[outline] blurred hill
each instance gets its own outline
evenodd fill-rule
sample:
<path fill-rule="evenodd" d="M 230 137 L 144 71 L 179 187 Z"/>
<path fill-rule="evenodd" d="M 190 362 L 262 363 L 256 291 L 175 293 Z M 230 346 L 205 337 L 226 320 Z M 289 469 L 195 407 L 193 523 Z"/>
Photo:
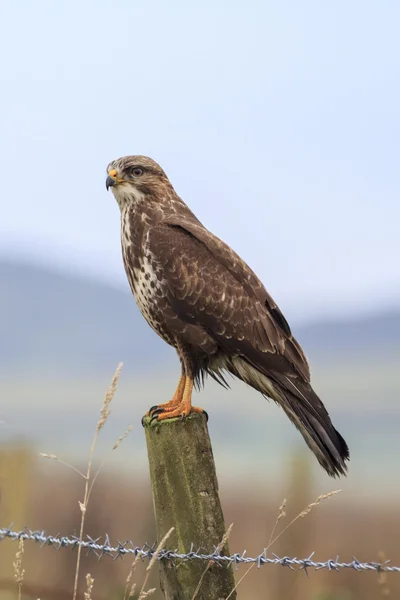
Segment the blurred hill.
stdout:
<path fill-rule="evenodd" d="M 165 364 L 175 359 L 174 352 L 159 340 L 140 315 L 129 289 L 117 289 L 94 280 L 85 279 L 33 265 L 0 260 L 0 370 L 10 372 L 23 369 L 25 373 L 40 370 L 45 366 L 55 374 L 98 373 L 106 369 L 112 372 L 117 356 L 132 359 L 134 371 L 140 371 L 151 362 Z M 393 351 L 398 354 L 400 350 L 400 310 L 355 319 L 317 322 L 306 326 L 293 327 L 295 333 L 312 361 L 342 359 L 347 356 L 364 358 L 376 356 L 378 350 L 380 360 Z"/>
<path fill-rule="evenodd" d="M 0 261 L 0 309 L 2 317 L 0 321 L 0 370 L 30 372 L 46 368 L 54 374 L 98 373 L 106 369 L 111 373 L 119 357 L 134 357 L 135 369 L 141 370 L 151 359 L 164 362 L 175 355 L 165 344 L 155 343 L 157 336 L 143 320 L 129 291 L 119 290 L 93 280 L 80 278 L 33 265 Z"/>

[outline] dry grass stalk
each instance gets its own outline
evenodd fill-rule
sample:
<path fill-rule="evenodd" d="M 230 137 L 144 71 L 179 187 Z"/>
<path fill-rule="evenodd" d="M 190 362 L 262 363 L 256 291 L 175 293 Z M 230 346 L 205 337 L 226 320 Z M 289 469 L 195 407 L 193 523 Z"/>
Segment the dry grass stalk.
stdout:
<path fill-rule="evenodd" d="M 134 596 L 136 589 L 136 583 L 133 583 L 126 598 L 128 600 Z M 125 600 L 125 596 L 124 599 Z"/>
<path fill-rule="evenodd" d="M 118 439 L 112 448 L 112 450 L 116 450 L 127 436 L 133 429 L 133 425 L 130 425 L 127 429 Z M 89 499 L 94 485 L 98 476 L 99 475 L 104 463 L 104 459 L 100 464 L 100 465 L 97 471 L 93 477 L 89 488 L 88 499 Z"/>
<path fill-rule="evenodd" d="M 110 406 L 112 400 L 115 394 L 117 387 L 119 378 L 123 367 L 123 363 L 119 363 L 110 385 L 106 393 L 103 404 L 100 414 L 100 418 L 98 422 L 96 432 L 99 433 L 102 428 L 105 424 L 107 420 L 111 413 Z"/>
<path fill-rule="evenodd" d="M 61 459 L 57 456 L 54 454 L 44 453 L 40 452 L 39 455 L 40 457 L 48 459 L 55 460 L 68 467 L 73 470 L 85 479 L 86 475 L 69 463 Z"/>
<path fill-rule="evenodd" d="M 19 538 L 18 549 L 15 556 L 15 560 L 13 563 L 14 573 L 14 577 L 18 586 L 18 600 L 21 600 L 22 596 L 22 589 L 25 571 L 22 566 L 22 563 L 24 551 L 24 545 L 23 538 Z"/>
<path fill-rule="evenodd" d="M 94 582 L 94 578 L 88 573 L 86 576 L 86 590 L 84 593 L 84 599 L 87 600 L 91 600 L 92 595 L 92 591 Z"/>
<path fill-rule="evenodd" d="M 60 459 L 54 454 L 52 454 L 44 453 L 40 452 L 39 455 L 40 456 L 44 458 L 58 460 Z"/>
<path fill-rule="evenodd" d="M 142 592 L 139 597 L 138 600 L 143 600 L 154 593 L 156 590 L 156 588 L 151 588 L 153 589 L 150 589 L 146 592 Z"/>
<path fill-rule="evenodd" d="M 286 532 L 288 528 L 294 524 L 298 519 L 302 518 L 311 512 L 312 509 L 323 501 L 323 500 L 328 499 L 337 494 L 343 490 L 334 490 L 334 491 L 318 496 L 316 500 L 305 507 L 297 516 L 292 519 L 286 527 L 276 536 L 271 541 L 271 537 L 266 550 L 266 551 Z M 257 563 L 253 563 L 247 570 L 244 574 L 237 582 L 235 586 L 225 600 L 228 600 L 232 595 L 239 585 L 255 565 Z M 286 499 L 284 501 L 279 509 L 279 514 L 283 513 L 281 519 L 285 515 Z"/>
<path fill-rule="evenodd" d="M 286 512 L 285 511 L 287 502 L 285 498 L 284 498 L 281 505 L 278 510 L 279 510 L 278 515 L 270 535 L 268 545 L 270 545 L 277 526 L 280 520 L 286 516 Z"/>
<path fill-rule="evenodd" d="M 312 509 L 313 507 L 317 506 L 320 502 L 333 496 L 341 492 L 343 490 L 336 490 L 329 493 L 322 495 L 318 496 L 315 502 L 309 504 L 293 521 L 298 519 L 296 518 L 302 518 L 308 514 Z"/>
<path fill-rule="evenodd" d="M 271 541 L 267 547 L 267 551 L 272 544 L 276 542 L 286 531 L 289 527 L 295 523 L 298 519 L 302 518 L 311 512 L 312 509 L 319 504 L 324 500 L 328 499 L 337 494 L 343 490 L 334 490 L 334 491 L 318 496 L 316 500 L 305 507 L 297 516 L 292 519 L 286 527 Z"/>
<path fill-rule="evenodd" d="M 388 585 L 388 581 L 387 572 L 383 570 L 378 573 L 378 584 L 380 591 L 382 597 L 386 598 L 390 597 L 390 590 Z M 387 559 L 386 555 L 384 551 L 379 551 L 378 554 L 379 561 L 384 564 Z"/>
<path fill-rule="evenodd" d="M 135 570 L 140 557 L 138 554 L 133 561 L 126 579 L 126 582 L 123 600 L 129 600 L 133 595 L 136 589 L 136 585 L 135 583 L 131 584 L 132 577 Z"/>
<path fill-rule="evenodd" d="M 152 568 L 156 561 L 160 553 L 164 548 L 166 542 L 174 530 L 172 527 L 163 538 L 160 542 L 149 564 L 146 569 L 146 575 L 142 587 L 140 591 L 138 600 L 141 600 L 147 596 L 143 594 L 151 595 L 149 594 L 152 593 L 156 590 L 150 590 L 147 592 L 143 591 L 146 585 Z"/>
<path fill-rule="evenodd" d="M 232 523 L 228 528 L 219 544 L 218 544 L 216 552 L 219 554 L 221 552 L 229 538 L 230 535 L 234 524 Z M 191 600 L 195 600 L 202 584 L 204 578 L 209 568 L 210 568 L 214 561 L 210 560 L 207 565 L 200 578 L 199 582 L 193 595 Z"/>
<path fill-rule="evenodd" d="M 117 449 L 122 442 L 129 434 L 132 431 L 133 427 L 131 424 L 127 429 L 118 439 L 114 445 L 112 449 L 114 450 Z"/>
<path fill-rule="evenodd" d="M 97 424 L 92 443 L 89 455 L 87 470 L 85 477 L 85 481 L 84 498 L 83 502 L 79 502 L 81 513 L 81 518 L 79 538 L 82 541 L 86 512 L 91 488 L 89 484 L 91 473 L 93 458 L 96 445 L 99 434 L 111 413 L 110 404 L 116 391 L 119 377 L 120 376 L 123 364 L 121 362 L 117 368 L 110 385 L 106 393 L 100 413 L 100 418 Z M 76 600 L 77 594 L 82 546 L 80 544 L 78 547 L 73 596 L 73 600 Z"/>
<path fill-rule="evenodd" d="M 277 518 L 277 522 L 278 522 L 283 518 L 287 515 L 286 514 L 285 510 L 287 502 L 286 499 L 283 499 L 283 501 L 280 507 L 279 508 L 279 513 Z"/>

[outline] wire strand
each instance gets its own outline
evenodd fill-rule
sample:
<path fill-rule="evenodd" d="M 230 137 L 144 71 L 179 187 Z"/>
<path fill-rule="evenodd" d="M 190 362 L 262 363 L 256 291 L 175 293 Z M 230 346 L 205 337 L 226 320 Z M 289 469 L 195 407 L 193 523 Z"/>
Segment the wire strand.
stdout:
<path fill-rule="evenodd" d="M 383 563 L 377 562 L 361 562 L 354 558 L 349 562 L 341 562 L 338 557 L 324 561 L 313 561 L 314 552 L 307 558 L 302 559 L 278 556 L 273 553 L 268 557 L 266 549 L 256 557 L 247 557 L 245 549 L 241 554 L 237 553 L 229 556 L 221 555 L 216 547 L 213 553 L 206 554 L 192 548 L 188 553 L 179 553 L 175 551 L 165 549 L 160 551 L 157 556 L 157 560 L 189 560 L 214 561 L 220 564 L 233 565 L 256 563 L 258 568 L 265 565 L 278 565 L 295 569 L 307 571 L 309 568 L 317 570 L 326 569 L 330 571 L 337 571 L 341 569 L 352 569 L 357 571 L 400 572 L 400 567 L 391 565 L 389 560 Z M 0 541 L 6 539 L 17 540 L 22 539 L 36 542 L 43 546 L 50 546 L 58 550 L 67 547 L 79 547 L 95 554 L 99 559 L 104 556 L 108 556 L 115 560 L 126 555 L 131 555 L 145 559 L 150 559 L 156 554 L 156 544 L 137 546 L 130 540 L 114 545 L 110 542 L 109 536 L 105 534 L 104 541 L 99 538 L 94 539 L 89 536 L 82 540 L 75 536 L 54 536 L 48 535 L 43 531 L 34 531 L 27 528 L 20 531 L 14 531 L 9 528 L 0 528 Z"/>

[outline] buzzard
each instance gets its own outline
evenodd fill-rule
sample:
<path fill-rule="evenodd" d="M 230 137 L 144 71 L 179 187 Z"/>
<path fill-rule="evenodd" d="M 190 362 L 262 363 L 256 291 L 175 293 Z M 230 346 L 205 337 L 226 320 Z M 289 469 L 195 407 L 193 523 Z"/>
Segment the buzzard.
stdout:
<path fill-rule="evenodd" d="M 191 412 L 204 412 L 191 404 L 192 390 L 208 374 L 220 383 L 227 386 L 224 374 L 228 372 L 280 405 L 300 432 L 322 466 L 331 477 L 346 474 L 349 451 L 345 441 L 333 426 L 327 410 L 311 386 L 309 365 L 301 347 L 292 334 L 288 323 L 276 304 L 254 272 L 230 247 L 207 230 L 177 194 L 162 168 L 152 159 L 142 156 L 126 156 L 113 161 L 107 167 L 106 189 L 111 188 L 121 212 L 121 238 L 123 261 L 130 286 L 140 310 L 147 322 L 165 341 L 176 349 L 181 365 L 181 377 L 171 401 L 151 408 L 148 414 L 159 421 L 170 418 L 187 416 Z"/>

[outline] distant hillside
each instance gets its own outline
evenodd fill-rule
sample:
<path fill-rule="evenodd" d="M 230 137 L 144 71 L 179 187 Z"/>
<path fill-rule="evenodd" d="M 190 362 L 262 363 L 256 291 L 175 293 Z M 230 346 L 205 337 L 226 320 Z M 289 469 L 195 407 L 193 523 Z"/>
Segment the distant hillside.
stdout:
<path fill-rule="evenodd" d="M 391 351 L 400 351 L 400 311 L 391 310 L 384 313 L 377 313 L 356 319 L 323 321 L 310 324 L 305 327 L 298 328 L 296 334 L 304 347 L 308 349 L 308 353 L 317 356 L 321 353 L 328 355 L 337 354 L 347 355 L 351 354 L 362 355 L 377 355 Z"/>
<path fill-rule="evenodd" d="M 119 360 L 126 360 L 138 370 L 143 369 L 152 360 L 165 362 L 169 356 L 173 357 L 173 350 L 168 348 L 147 325 L 141 316 L 129 292 L 124 292 L 98 282 L 74 277 L 31 265 L 0 262 L 0 370 L 25 370 L 47 369 L 51 372 L 98 372 L 104 369 L 111 373 Z"/>
<path fill-rule="evenodd" d="M 151 363 L 166 363 L 174 360 L 174 352 L 156 336 L 143 320 L 129 291 L 118 290 L 104 284 L 56 272 L 32 265 L 0 261 L 0 371 L 15 372 L 43 371 L 68 373 L 112 371 L 117 360 L 124 360 L 133 365 L 135 370 L 145 370 Z M 381 356 L 393 349 L 400 350 L 400 311 L 355 320 L 322 322 L 303 327 L 294 327 L 295 333 L 312 360 L 321 360 L 325 357 L 370 354 L 378 352 Z"/>

